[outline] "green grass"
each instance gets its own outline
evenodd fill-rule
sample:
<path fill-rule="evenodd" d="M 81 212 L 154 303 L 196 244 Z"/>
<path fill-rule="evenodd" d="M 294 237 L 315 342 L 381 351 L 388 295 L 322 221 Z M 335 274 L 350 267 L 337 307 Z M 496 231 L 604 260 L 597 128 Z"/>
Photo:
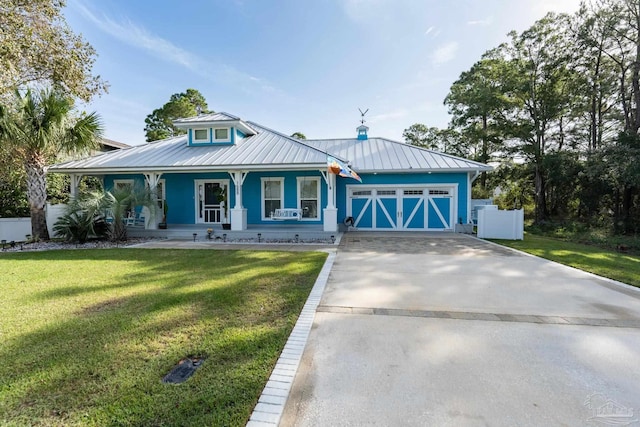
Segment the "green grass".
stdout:
<path fill-rule="evenodd" d="M 633 255 L 621 253 L 595 246 L 571 242 L 549 237 L 525 233 L 524 241 L 493 240 L 497 243 L 570 266 L 629 284 L 640 288 L 640 257 Z"/>
<path fill-rule="evenodd" d="M 73 426 L 134 426 L 245 425 L 326 257 L 324 253 L 182 250 L 107 249 L 0 254 L 0 425 Z M 206 356 L 205 362 L 188 381 L 180 385 L 162 385 L 161 380 L 176 363 L 188 356 Z"/>

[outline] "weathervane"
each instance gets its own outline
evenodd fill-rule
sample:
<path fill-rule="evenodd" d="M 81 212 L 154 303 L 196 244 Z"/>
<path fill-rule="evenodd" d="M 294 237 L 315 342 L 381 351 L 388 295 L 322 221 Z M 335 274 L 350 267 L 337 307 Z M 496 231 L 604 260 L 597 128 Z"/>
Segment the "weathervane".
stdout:
<path fill-rule="evenodd" d="M 364 118 L 366 114 L 369 110 L 370 109 L 366 109 L 364 112 L 359 108 L 358 107 L 360 114 L 361 112 L 361 123 L 363 126 L 365 122 Z"/>

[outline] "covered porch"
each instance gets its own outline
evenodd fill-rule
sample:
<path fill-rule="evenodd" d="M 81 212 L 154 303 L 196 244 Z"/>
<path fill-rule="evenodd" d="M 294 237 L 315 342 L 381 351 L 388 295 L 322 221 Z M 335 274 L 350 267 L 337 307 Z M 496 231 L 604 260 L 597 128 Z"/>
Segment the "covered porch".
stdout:
<path fill-rule="evenodd" d="M 119 188 L 119 186 L 144 187 L 157 197 L 157 209 L 153 212 L 142 206 L 135 207 L 136 225 L 143 225 L 144 230 L 132 227 L 132 235 L 171 235 L 177 232 L 183 234 L 191 229 L 221 229 L 223 224 L 230 227 L 229 231 L 238 232 L 247 231 L 250 235 L 257 228 L 289 230 L 311 233 L 322 231 L 329 235 L 338 231 L 339 227 L 336 200 L 336 175 L 325 170 L 313 168 L 291 168 L 287 170 L 225 170 L 209 172 L 203 171 L 195 173 L 157 171 L 134 171 L 99 175 L 105 188 Z M 71 197 L 77 196 L 80 179 L 88 174 L 71 173 Z M 313 194 L 304 196 L 310 187 Z M 248 187 L 249 195 L 244 194 Z"/>

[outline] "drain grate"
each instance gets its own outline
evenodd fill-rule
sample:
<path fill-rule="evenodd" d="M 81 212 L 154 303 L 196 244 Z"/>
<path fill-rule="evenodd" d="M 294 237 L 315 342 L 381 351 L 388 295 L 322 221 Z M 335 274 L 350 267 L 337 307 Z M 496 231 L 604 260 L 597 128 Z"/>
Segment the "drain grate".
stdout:
<path fill-rule="evenodd" d="M 162 382 L 166 384 L 179 384 L 184 382 L 193 375 L 194 372 L 201 366 L 204 361 L 204 358 L 198 357 L 189 357 L 181 360 L 168 374 L 163 377 Z"/>

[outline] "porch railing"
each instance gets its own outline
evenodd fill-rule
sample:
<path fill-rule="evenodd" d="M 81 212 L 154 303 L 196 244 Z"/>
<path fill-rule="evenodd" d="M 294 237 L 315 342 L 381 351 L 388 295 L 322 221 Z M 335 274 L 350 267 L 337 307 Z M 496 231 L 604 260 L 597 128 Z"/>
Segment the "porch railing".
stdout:
<path fill-rule="evenodd" d="M 222 210 L 219 206 L 217 207 L 207 207 L 205 206 L 203 210 L 204 218 L 204 222 L 207 223 L 221 223 L 222 221 Z"/>

